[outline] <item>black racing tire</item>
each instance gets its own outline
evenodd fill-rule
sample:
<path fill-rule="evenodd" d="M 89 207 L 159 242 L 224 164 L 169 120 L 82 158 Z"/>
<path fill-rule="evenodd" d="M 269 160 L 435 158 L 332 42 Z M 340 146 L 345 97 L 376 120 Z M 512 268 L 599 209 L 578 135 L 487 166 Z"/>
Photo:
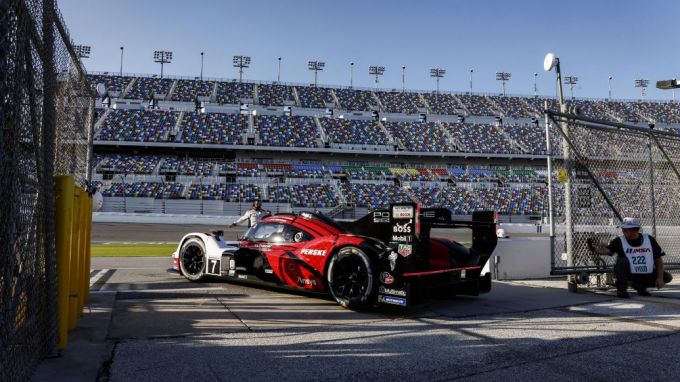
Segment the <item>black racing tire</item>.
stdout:
<path fill-rule="evenodd" d="M 377 279 L 374 262 L 365 252 L 358 248 L 349 246 L 343 248 L 333 255 L 328 266 L 327 277 L 328 289 L 335 300 L 342 306 L 348 309 L 355 310 L 364 310 L 370 308 L 375 302 L 377 291 Z"/>
<path fill-rule="evenodd" d="M 180 250 L 179 257 L 179 263 L 181 272 L 188 280 L 196 282 L 201 280 L 205 277 L 206 261 L 206 251 L 203 241 L 199 238 L 194 237 L 185 241 Z"/>

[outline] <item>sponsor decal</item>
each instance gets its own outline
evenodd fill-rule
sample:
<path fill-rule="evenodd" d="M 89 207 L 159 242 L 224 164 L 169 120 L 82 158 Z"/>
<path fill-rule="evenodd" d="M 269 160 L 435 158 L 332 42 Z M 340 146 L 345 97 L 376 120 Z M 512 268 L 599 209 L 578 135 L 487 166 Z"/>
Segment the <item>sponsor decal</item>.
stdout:
<path fill-rule="evenodd" d="M 628 254 L 632 254 L 647 253 L 651 252 L 651 249 L 646 247 L 642 248 L 627 248 L 626 253 Z"/>
<path fill-rule="evenodd" d="M 297 242 L 301 241 L 303 238 L 303 232 L 297 232 L 294 236 L 294 241 Z"/>
<path fill-rule="evenodd" d="M 412 241 L 412 237 L 409 235 L 392 235 L 391 241 L 396 242 L 407 243 L 411 243 Z"/>
<path fill-rule="evenodd" d="M 395 297 L 394 296 L 378 295 L 378 301 L 383 303 L 397 305 L 401 306 L 405 306 L 407 305 L 406 300 L 405 298 Z"/>
<path fill-rule="evenodd" d="M 380 280 L 382 284 L 388 285 L 392 284 L 394 281 L 394 277 L 388 272 L 382 272 L 380 275 Z"/>
<path fill-rule="evenodd" d="M 437 216 L 436 215 L 435 211 L 430 210 L 422 213 L 422 216 L 426 218 L 430 218 L 433 219 Z"/>
<path fill-rule="evenodd" d="M 322 250 L 305 248 L 301 250 L 301 254 L 305 255 L 314 256 L 325 256 L 327 251 L 326 250 Z"/>
<path fill-rule="evenodd" d="M 383 286 L 379 286 L 379 293 L 383 294 L 399 296 L 406 297 L 406 291 L 404 290 L 389 288 Z"/>
<path fill-rule="evenodd" d="M 374 223 L 389 223 L 390 221 L 390 213 L 386 211 L 380 211 L 376 212 L 373 212 L 373 217 Z"/>
<path fill-rule="evenodd" d="M 396 221 L 393 227 L 393 233 L 411 233 L 412 231 L 412 227 L 411 227 L 413 220 L 412 222 L 412 219 L 407 222 L 400 224 Z"/>
<path fill-rule="evenodd" d="M 413 246 L 410 244 L 399 244 L 398 246 L 397 253 L 402 256 L 408 256 L 412 254 L 413 250 Z"/>
<path fill-rule="evenodd" d="M 414 216 L 414 210 L 413 206 L 393 206 L 392 211 L 392 215 L 394 219 L 412 219 Z"/>
<path fill-rule="evenodd" d="M 298 277 L 297 281 L 299 285 L 316 286 L 317 284 L 316 280 L 312 279 L 305 279 Z"/>

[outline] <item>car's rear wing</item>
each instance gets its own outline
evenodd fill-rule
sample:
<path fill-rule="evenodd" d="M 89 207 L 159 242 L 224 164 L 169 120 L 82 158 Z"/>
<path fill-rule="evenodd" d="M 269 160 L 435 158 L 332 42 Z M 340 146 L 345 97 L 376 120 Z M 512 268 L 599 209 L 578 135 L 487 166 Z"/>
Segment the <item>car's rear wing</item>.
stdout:
<path fill-rule="evenodd" d="M 355 221 L 339 223 L 343 228 L 352 233 L 375 238 L 397 249 L 400 254 L 405 255 L 417 252 L 417 246 L 428 241 L 432 228 L 452 229 L 467 228 L 472 230 L 472 248 L 482 254 L 490 255 L 496 247 L 497 241 L 496 231 L 497 225 L 497 214 L 493 211 L 473 211 L 472 220 L 454 220 L 449 210 L 445 208 L 420 208 L 419 204 L 411 203 L 391 204 L 389 209 L 375 210 Z"/>

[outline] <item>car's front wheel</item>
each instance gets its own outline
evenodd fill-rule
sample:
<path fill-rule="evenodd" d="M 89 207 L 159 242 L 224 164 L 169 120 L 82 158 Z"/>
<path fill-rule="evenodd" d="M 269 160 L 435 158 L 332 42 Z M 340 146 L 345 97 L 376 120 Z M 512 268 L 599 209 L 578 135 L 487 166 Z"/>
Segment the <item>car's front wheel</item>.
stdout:
<path fill-rule="evenodd" d="M 190 281 L 199 281 L 204 277 L 205 271 L 206 252 L 205 247 L 201 239 L 197 238 L 190 238 L 182 245 L 179 256 L 179 263 L 182 274 Z"/>
<path fill-rule="evenodd" d="M 373 262 L 367 254 L 358 248 L 354 247 L 345 247 L 333 255 L 330 261 L 327 274 L 328 287 L 331 294 L 341 306 L 354 310 L 362 310 L 371 306 L 374 302 L 377 288 Z"/>

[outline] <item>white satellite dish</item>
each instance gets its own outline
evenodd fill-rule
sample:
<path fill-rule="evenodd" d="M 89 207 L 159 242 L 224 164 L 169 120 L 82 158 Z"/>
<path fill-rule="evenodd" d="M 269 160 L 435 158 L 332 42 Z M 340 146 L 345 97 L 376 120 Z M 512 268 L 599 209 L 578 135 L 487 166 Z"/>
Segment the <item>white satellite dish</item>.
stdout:
<path fill-rule="evenodd" d="M 96 86 L 96 90 L 98 94 L 100 97 L 104 97 L 106 93 L 107 90 L 105 84 L 103 83 L 98 83 Z"/>
<path fill-rule="evenodd" d="M 544 70 L 547 71 L 551 71 L 553 67 L 557 64 L 557 59 L 554 54 L 555 53 L 549 53 L 545 55 L 544 64 Z"/>

